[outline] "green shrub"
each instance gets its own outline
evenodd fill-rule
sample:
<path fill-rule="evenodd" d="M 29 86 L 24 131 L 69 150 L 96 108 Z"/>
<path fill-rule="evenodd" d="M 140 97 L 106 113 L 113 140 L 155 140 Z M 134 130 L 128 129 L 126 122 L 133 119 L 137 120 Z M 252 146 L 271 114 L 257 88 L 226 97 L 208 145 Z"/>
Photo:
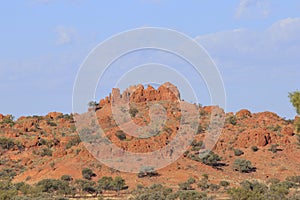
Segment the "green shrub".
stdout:
<path fill-rule="evenodd" d="M 111 190 L 112 190 L 113 186 L 113 181 L 112 177 L 107 177 L 106 176 L 102 177 L 102 178 L 98 180 L 98 188 L 100 191 Z"/>
<path fill-rule="evenodd" d="M 82 171 L 82 175 L 84 179 L 91 180 L 93 176 L 94 178 L 96 175 L 92 170 L 88 168 L 84 168 Z"/>
<path fill-rule="evenodd" d="M 73 146 L 77 146 L 81 141 L 81 140 L 78 135 L 77 136 L 73 138 L 67 143 L 66 148 L 67 149 L 71 148 Z"/>
<path fill-rule="evenodd" d="M 127 188 L 125 182 L 125 181 L 122 177 L 118 176 L 117 177 L 116 176 L 112 182 L 112 190 L 113 190 L 119 193 L 119 191 L 124 189 Z"/>
<path fill-rule="evenodd" d="M 234 152 L 235 157 L 236 156 L 240 156 L 244 154 L 245 153 L 241 150 L 239 149 L 235 149 L 233 150 Z"/>
<path fill-rule="evenodd" d="M 1 124 L 7 124 L 11 126 L 11 127 L 15 124 L 14 120 L 14 116 L 10 115 L 6 116 L 0 123 Z"/>
<path fill-rule="evenodd" d="M 197 181 L 192 177 L 190 177 L 186 182 L 180 183 L 178 185 L 180 190 L 192 190 L 193 189 L 191 185 L 192 184 L 193 184 Z"/>
<path fill-rule="evenodd" d="M 260 149 L 256 146 L 252 146 L 251 148 L 253 152 L 255 152 L 259 150 Z"/>
<path fill-rule="evenodd" d="M 51 121 L 47 121 L 47 124 L 50 126 L 57 126 L 57 124 L 55 122 Z"/>
<path fill-rule="evenodd" d="M 52 156 L 52 150 L 48 148 L 43 148 L 40 154 L 42 157 L 47 156 Z"/>
<path fill-rule="evenodd" d="M 42 192 L 57 194 L 70 194 L 72 190 L 66 181 L 63 181 L 55 179 L 44 179 L 40 181 L 36 184 L 37 189 L 38 189 Z"/>
<path fill-rule="evenodd" d="M 233 164 L 233 169 L 242 173 L 247 173 L 251 172 L 255 169 L 252 165 L 251 161 L 243 159 L 236 159 Z"/>
<path fill-rule="evenodd" d="M 219 185 L 223 187 L 227 187 L 231 184 L 227 181 L 223 181 L 225 180 L 221 181 L 220 181 Z"/>
<path fill-rule="evenodd" d="M 118 139 L 124 141 L 122 140 L 126 140 L 126 135 L 122 130 L 118 130 L 115 134 Z"/>
<path fill-rule="evenodd" d="M 297 118 L 294 122 L 295 128 L 297 133 L 300 133 L 300 118 Z"/>
<path fill-rule="evenodd" d="M 1 179 L 4 180 L 11 180 L 18 174 L 14 171 L 12 170 L 14 169 L 9 168 L 5 168 L 1 170 L 0 173 L 0 181 Z"/>
<path fill-rule="evenodd" d="M 203 142 L 202 141 L 198 141 L 198 143 L 195 139 L 191 144 L 192 148 L 191 151 L 199 151 L 203 146 Z"/>
<path fill-rule="evenodd" d="M 1 137 L 0 138 L 0 145 L 3 149 L 7 149 L 8 150 L 13 148 L 15 144 L 14 140 L 9 138 Z"/>
<path fill-rule="evenodd" d="M 129 114 L 130 112 L 131 117 L 135 117 L 138 112 L 138 110 L 136 108 L 132 107 L 129 109 Z"/>
<path fill-rule="evenodd" d="M 300 184 L 300 176 L 289 176 L 286 178 L 286 182 L 287 181 L 295 183 Z"/>
<path fill-rule="evenodd" d="M 62 177 L 61 175 L 61 180 L 66 181 L 71 181 L 74 179 L 69 175 L 63 175 Z"/>
<path fill-rule="evenodd" d="M 237 120 L 236 116 L 233 115 L 229 116 L 226 120 L 226 122 L 230 124 L 235 125 L 237 124 Z"/>
<path fill-rule="evenodd" d="M 268 185 L 269 183 L 273 185 L 273 184 L 277 184 L 281 181 L 279 179 L 275 178 L 269 178 L 271 179 L 267 180 Z"/>
<path fill-rule="evenodd" d="M 208 154 L 203 157 L 200 157 L 200 162 L 204 163 L 203 164 L 215 167 L 220 165 L 219 161 L 223 160 L 222 159 L 220 156 L 211 151 Z"/>
<path fill-rule="evenodd" d="M 92 194 L 97 193 L 98 190 L 97 189 L 95 185 L 97 184 L 93 181 L 78 179 L 76 180 L 75 181 L 75 185 L 78 190 L 79 190 L 80 194 L 82 194 L 82 192 Z"/>
<path fill-rule="evenodd" d="M 195 191 L 179 191 L 176 193 L 179 199 L 182 200 L 198 200 L 206 198 L 208 196 L 204 193 L 202 193 Z"/>
<path fill-rule="evenodd" d="M 234 200 L 249 200 L 247 199 L 260 200 L 269 199 L 268 196 L 268 187 L 265 185 L 256 181 L 251 182 L 249 181 L 243 181 L 240 185 L 242 186 L 239 188 L 232 188 L 228 190 L 228 194 L 229 194 L 231 199 Z"/>
<path fill-rule="evenodd" d="M 147 176 L 150 177 L 156 176 L 159 174 L 155 171 L 154 167 L 148 166 L 143 166 L 140 170 L 140 172 L 138 174 L 138 178 L 142 178 Z"/>

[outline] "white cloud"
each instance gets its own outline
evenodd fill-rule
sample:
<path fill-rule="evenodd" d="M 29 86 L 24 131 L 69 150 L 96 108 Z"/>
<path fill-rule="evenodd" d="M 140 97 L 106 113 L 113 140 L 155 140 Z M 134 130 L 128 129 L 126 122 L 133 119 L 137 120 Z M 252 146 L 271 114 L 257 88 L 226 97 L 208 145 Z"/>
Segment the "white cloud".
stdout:
<path fill-rule="evenodd" d="M 75 29 L 73 28 L 62 26 L 57 26 L 55 30 L 57 34 L 58 35 L 56 40 L 56 44 L 61 45 L 70 43 L 75 38 L 77 33 Z"/>
<path fill-rule="evenodd" d="M 299 65 L 300 61 L 299 53 L 300 49 L 300 18 L 288 18 L 276 22 L 263 30 L 257 31 L 246 29 L 229 30 L 206 35 L 199 36 L 195 38 L 208 52 L 217 64 L 222 74 L 227 92 L 229 104 L 229 110 L 238 110 L 242 108 L 247 108 L 255 112 L 267 110 L 273 111 L 283 116 L 293 118 L 294 112 L 288 100 L 287 96 L 288 92 L 297 89 L 300 84 L 300 69 Z"/>
<path fill-rule="evenodd" d="M 264 30 L 260 31 L 256 31 L 244 29 L 230 30 L 196 37 L 196 40 L 200 42 L 212 55 L 217 57 L 217 59 L 222 60 L 222 64 L 233 66 L 257 65 L 270 66 L 277 66 L 280 64 L 288 65 L 287 64 L 295 65 L 299 63 L 299 55 L 298 57 L 300 46 L 300 18 L 288 18 L 276 22 Z"/>
<path fill-rule="evenodd" d="M 270 13 L 270 4 L 268 0 L 240 0 L 239 4 L 236 11 L 236 16 L 237 18 L 246 17 L 265 17 L 269 15 Z"/>

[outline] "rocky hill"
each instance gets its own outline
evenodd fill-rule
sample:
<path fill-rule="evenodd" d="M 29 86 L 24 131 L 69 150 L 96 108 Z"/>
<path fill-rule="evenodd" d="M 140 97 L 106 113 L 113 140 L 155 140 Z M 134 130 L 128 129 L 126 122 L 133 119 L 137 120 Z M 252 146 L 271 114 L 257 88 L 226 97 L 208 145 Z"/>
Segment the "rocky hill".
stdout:
<path fill-rule="evenodd" d="M 94 174 L 91 178 L 94 182 L 104 176 L 120 176 L 124 178 L 128 187 L 128 191 L 132 191 L 139 185 L 148 186 L 154 183 L 158 183 L 173 188 L 178 188 L 178 184 L 184 182 L 191 177 L 197 180 L 202 180 L 203 174 L 207 174 L 212 184 L 218 184 L 222 181 L 226 181 L 232 186 L 238 186 L 242 180 L 254 179 L 266 183 L 275 178 L 283 181 L 288 177 L 300 175 L 300 136 L 296 134 L 293 120 L 287 120 L 272 112 L 253 113 L 244 109 L 236 113 L 225 113 L 220 107 L 212 106 L 191 105 L 196 107 L 200 117 L 197 124 L 198 128 L 194 140 L 189 148 L 180 158 L 170 165 L 155 172 L 155 177 L 148 174 L 140 176 L 134 173 L 124 173 L 110 168 L 97 161 L 87 149 L 85 142 L 81 141 L 76 130 L 74 116 L 70 114 L 64 114 L 57 112 L 51 112 L 45 116 L 33 116 L 21 117 L 16 120 L 10 115 L 0 115 L 0 166 L 1 176 L 9 176 L 14 183 L 23 181 L 31 185 L 47 178 L 58 179 L 67 174 L 74 179 L 83 179 L 82 170 L 86 168 L 91 169 Z M 130 87 L 121 94 L 120 89 L 113 89 L 111 94 L 93 107 L 90 111 L 96 110 L 96 114 L 99 124 L 104 131 L 107 138 L 121 149 L 132 152 L 151 152 L 162 148 L 175 138 L 181 122 L 180 95 L 178 89 L 170 83 L 165 83 L 157 89 L 150 86 L 145 88 L 141 85 Z M 122 112 L 130 114 L 130 120 L 140 127 L 147 126 L 151 119 L 149 107 L 154 104 L 159 104 L 164 108 L 167 118 L 162 128 L 158 127 L 152 138 L 137 138 L 122 131 L 114 119 L 112 107 L 120 102 L 127 105 Z M 208 159 L 201 159 L 198 155 L 203 143 L 204 136 L 209 133 L 209 123 L 212 115 L 217 114 L 225 118 L 225 123 L 220 136 Z M 250 161 L 252 166 L 241 169 L 241 160 Z M 95 136 L 92 126 L 86 133 Z M 126 118 L 123 123 L 127 123 Z"/>

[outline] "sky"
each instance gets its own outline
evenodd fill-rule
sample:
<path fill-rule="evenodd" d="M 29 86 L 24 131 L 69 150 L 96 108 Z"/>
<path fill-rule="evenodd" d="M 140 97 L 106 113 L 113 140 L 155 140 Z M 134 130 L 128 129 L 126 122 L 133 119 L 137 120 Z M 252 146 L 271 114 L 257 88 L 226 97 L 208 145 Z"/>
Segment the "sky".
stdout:
<path fill-rule="evenodd" d="M 0 9 L 0 23 L 1 27 L 0 38 L 0 87 L 1 95 L 0 114 L 11 114 L 17 117 L 24 115 L 44 115 L 51 111 L 59 111 L 65 113 L 72 113 L 72 92 L 77 73 L 82 63 L 91 50 L 99 43 L 114 35 L 127 30 L 144 27 L 158 27 L 172 29 L 183 33 L 194 39 L 204 47 L 216 64 L 223 79 L 227 97 L 226 111 L 234 112 L 246 108 L 254 112 L 272 111 L 283 117 L 293 118 L 296 114 L 288 99 L 288 93 L 300 89 L 300 55 L 300 2 L 295 0 L 284 1 L 274 0 L 233 0 L 229 1 L 203 0 L 179 1 L 161 0 L 96 1 L 82 0 L 27 0 L 23 1 L 2 1 Z M 208 105 L 209 102 L 199 100 L 201 104 Z"/>

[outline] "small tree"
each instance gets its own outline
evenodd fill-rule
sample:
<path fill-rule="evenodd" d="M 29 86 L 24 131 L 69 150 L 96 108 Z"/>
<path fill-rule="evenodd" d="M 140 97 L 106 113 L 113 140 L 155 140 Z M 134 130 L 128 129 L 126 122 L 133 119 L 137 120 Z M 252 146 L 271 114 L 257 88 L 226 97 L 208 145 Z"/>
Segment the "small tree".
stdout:
<path fill-rule="evenodd" d="M 233 169 L 236 171 L 238 171 L 242 173 L 248 173 L 254 170 L 255 169 L 252 165 L 251 161 L 243 159 L 236 159 L 233 164 Z"/>
<path fill-rule="evenodd" d="M 121 190 L 125 188 L 125 181 L 122 177 L 118 176 L 112 181 L 112 189 L 118 193 L 119 196 L 120 189 Z"/>
<path fill-rule="evenodd" d="M 295 108 L 298 115 L 300 115 L 300 91 L 297 90 L 297 91 L 290 93 L 289 94 L 290 101 Z"/>
<path fill-rule="evenodd" d="M 99 181 L 98 179 L 98 190 L 101 192 L 107 190 L 111 190 L 112 188 L 112 184 L 113 180 L 112 177 L 107 177 L 106 176 L 102 177 Z"/>
<path fill-rule="evenodd" d="M 92 178 L 93 177 L 97 175 L 92 171 L 92 170 L 88 168 L 84 168 L 82 171 L 82 174 L 83 178 L 88 179 L 86 180 L 91 180 Z"/>
<path fill-rule="evenodd" d="M 99 105 L 98 104 L 96 101 L 95 101 L 90 101 L 88 104 L 88 105 L 90 108 L 94 108 Z"/>
<path fill-rule="evenodd" d="M 61 178 L 61 180 L 69 182 L 73 180 L 73 178 L 69 175 L 62 175 Z"/>
<path fill-rule="evenodd" d="M 236 156 L 240 156 L 244 154 L 245 153 L 241 150 L 239 149 L 235 149 L 233 150 L 234 152 L 235 157 Z"/>
<path fill-rule="evenodd" d="M 203 164 L 211 166 L 216 167 L 220 165 L 219 161 L 223 160 L 222 159 L 220 156 L 211 151 L 208 154 L 203 157 L 200 157 L 200 160 Z"/>

